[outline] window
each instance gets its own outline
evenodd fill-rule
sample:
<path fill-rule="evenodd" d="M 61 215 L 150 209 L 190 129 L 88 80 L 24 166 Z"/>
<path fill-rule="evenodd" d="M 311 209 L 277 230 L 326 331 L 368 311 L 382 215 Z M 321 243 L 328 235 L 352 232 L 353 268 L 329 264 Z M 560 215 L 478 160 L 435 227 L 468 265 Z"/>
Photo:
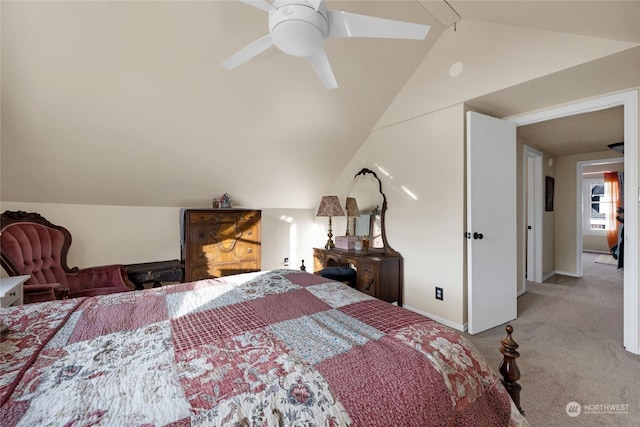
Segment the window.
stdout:
<path fill-rule="evenodd" d="M 616 213 L 612 210 L 610 192 L 603 178 L 591 178 L 583 180 L 583 232 L 586 234 L 605 234 L 607 229 L 607 224 L 611 223 L 609 220 L 610 216 Z"/>

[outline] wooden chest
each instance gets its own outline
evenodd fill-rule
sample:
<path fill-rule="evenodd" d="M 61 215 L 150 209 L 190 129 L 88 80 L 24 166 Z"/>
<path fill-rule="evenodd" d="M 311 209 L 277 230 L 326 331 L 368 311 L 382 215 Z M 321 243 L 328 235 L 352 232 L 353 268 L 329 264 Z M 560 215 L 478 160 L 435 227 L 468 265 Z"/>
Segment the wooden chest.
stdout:
<path fill-rule="evenodd" d="M 184 209 L 183 228 L 182 256 L 185 269 L 185 282 L 218 277 L 234 274 L 257 271 L 261 270 L 261 211 L 244 209 Z"/>
<path fill-rule="evenodd" d="M 144 263 L 125 265 L 129 280 L 136 285 L 136 289 L 144 289 L 143 283 L 153 283 L 153 287 L 160 287 L 162 282 L 181 282 L 183 279 L 183 270 L 182 263 L 177 260 Z"/>

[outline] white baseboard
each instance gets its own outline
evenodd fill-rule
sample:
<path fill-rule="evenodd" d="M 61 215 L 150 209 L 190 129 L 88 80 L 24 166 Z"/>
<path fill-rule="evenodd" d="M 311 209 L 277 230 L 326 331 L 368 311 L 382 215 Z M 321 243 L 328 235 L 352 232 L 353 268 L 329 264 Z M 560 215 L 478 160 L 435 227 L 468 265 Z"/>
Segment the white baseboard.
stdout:
<path fill-rule="evenodd" d="M 430 318 L 437 322 L 462 332 L 466 331 L 467 327 L 467 324 L 459 324 L 429 313 L 423 311 L 407 305 L 403 305 L 403 308 Z"/>
<path fill-rule="evenodd" d="M 554 271 L 556 272 L 554 274 L 562 275 L 566 276 L 575 277 L 582 277 L 580 276 L 574 272 Z"/>
<path fill-rule="evenodd" d="M 524 288 L 524 289 L 519 290 L 517 294 L 517 297 L 519 297 L 527 292 L 526 288 L 526 284 Z"/>
<path fill-rule="evenodd" d="M 578 275 L 574 272 L 556 271 L 552 271 L 544 276 L 543 278 L 543 282 L 551 277 L 556 274 L 561 275 L 579 278 L 580 276 Z"/>

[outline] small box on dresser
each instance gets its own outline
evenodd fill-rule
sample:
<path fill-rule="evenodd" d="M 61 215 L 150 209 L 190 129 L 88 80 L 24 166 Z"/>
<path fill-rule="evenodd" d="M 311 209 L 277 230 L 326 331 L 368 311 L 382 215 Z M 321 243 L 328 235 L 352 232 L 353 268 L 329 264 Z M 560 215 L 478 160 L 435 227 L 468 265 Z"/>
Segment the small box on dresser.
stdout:
<path fill-rule="evenodd" d="M 358 236 L 336 236 L 335 239 L 335 247 L 341 249 L 350 250 L 354 250 L 356 242 L 360 239 Z"/>

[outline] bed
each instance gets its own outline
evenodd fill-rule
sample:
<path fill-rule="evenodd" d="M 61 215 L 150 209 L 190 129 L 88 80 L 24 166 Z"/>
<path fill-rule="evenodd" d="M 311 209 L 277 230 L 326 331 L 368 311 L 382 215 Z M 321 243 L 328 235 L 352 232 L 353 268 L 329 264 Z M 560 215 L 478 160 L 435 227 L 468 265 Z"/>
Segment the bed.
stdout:
<path fill-rule="evenodd" d="M 271 270 L 116 294 L 39 303 L 1 309 L 0 316 L 10 329 L 0 342 L 0 425 L 5 426 L 63 425 L 68 426 L 108 425 L 121 426 L 399 426 L 478 425 L 489 426 L 528 425 L 493 370 L 464 337 L 428 318 L 368 296 L 340 283 L 297 270 Z"/>

